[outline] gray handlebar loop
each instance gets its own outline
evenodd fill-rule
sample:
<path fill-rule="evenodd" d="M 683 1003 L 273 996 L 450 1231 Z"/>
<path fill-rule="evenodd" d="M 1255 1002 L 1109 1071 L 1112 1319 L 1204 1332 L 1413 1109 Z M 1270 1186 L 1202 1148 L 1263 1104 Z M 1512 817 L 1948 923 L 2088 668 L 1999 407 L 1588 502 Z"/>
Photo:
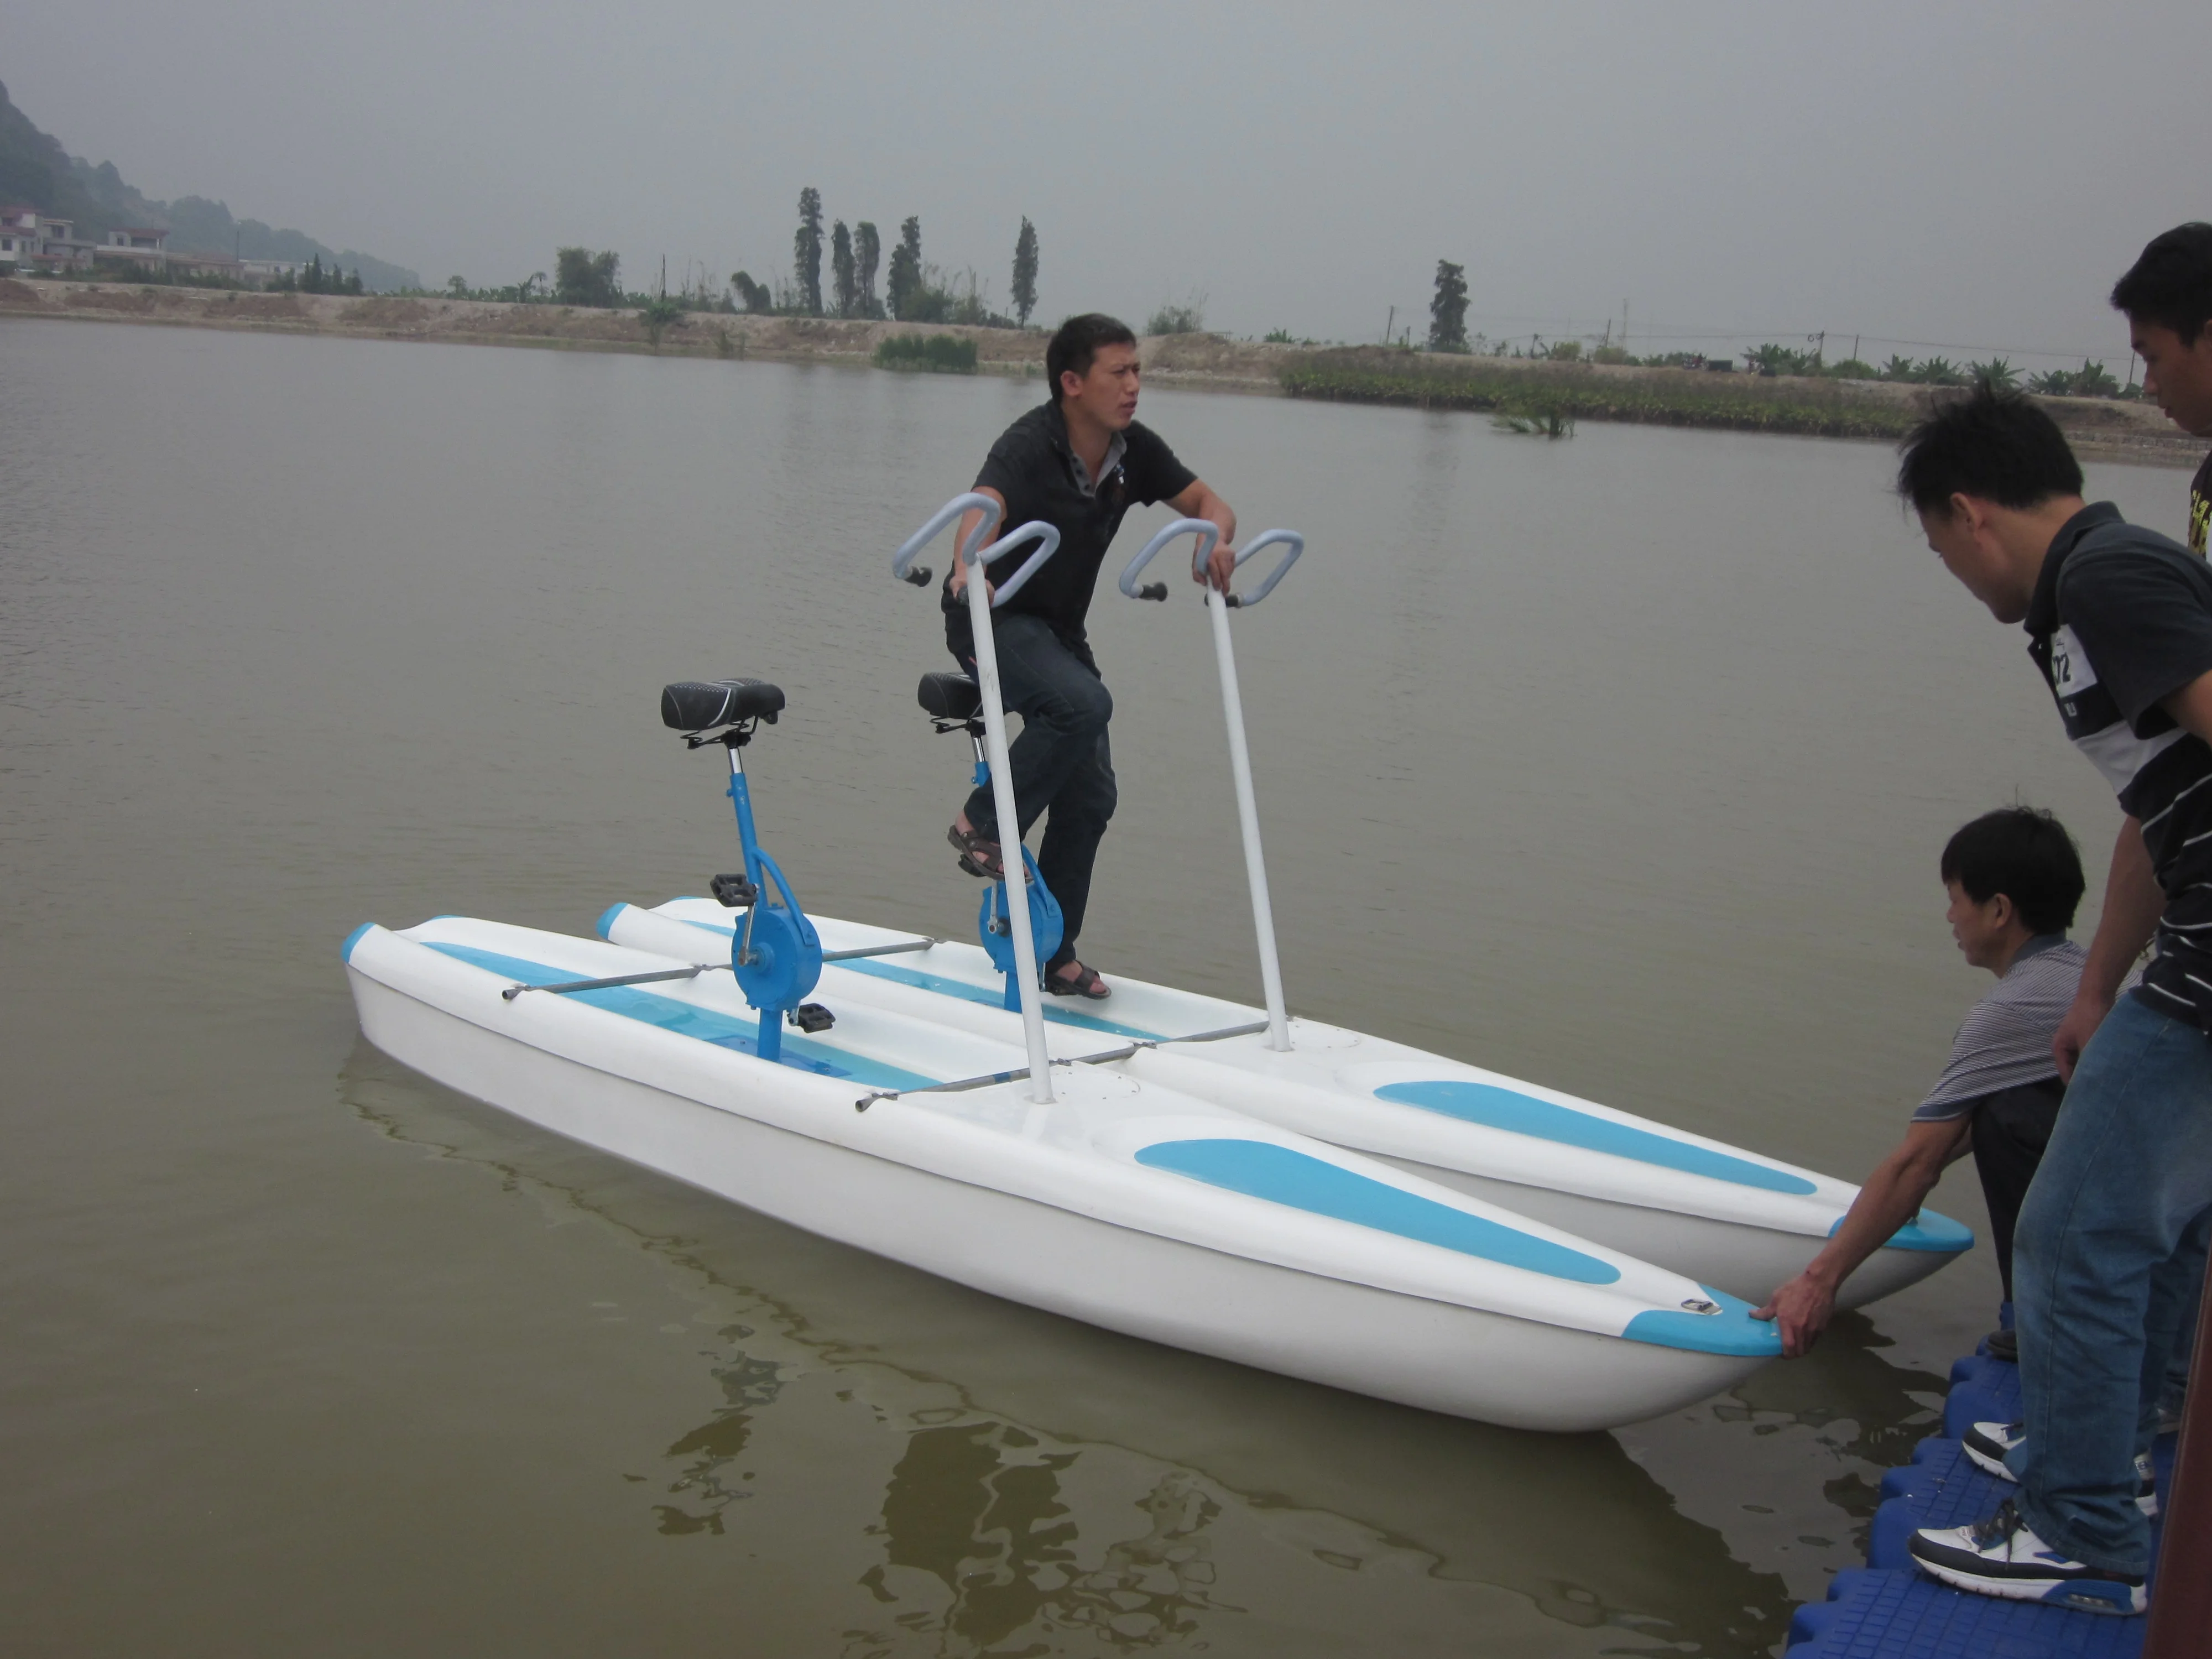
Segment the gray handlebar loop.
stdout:
<path fill-rule="evenodd" d="M 978 548 L 972 542 L 962 550 L 963 561 L 970 567 L 1006 556 L 1024 543 L 1034 539 L 1041 543 L 1037 551 L 1024 562 L 1012 576 L 997 588 L 991 599 L 994 610 L 1006 604 L 1056 551 L 1060 539 L 1059 529 L 1042 520 L 1027 522 L 988 548 Z"/>
<path fill-rule="evenodd" d="M 969 510 L 980 511 L 984 516 L 962 553 L 971 553 L 988 540 L 1004 514 L 1000 504 L 979 492 L 969 492 L 949 501 L 898 548 L 892 562 L 892 572 L 898 579 L 925 586 L 931 577 L 926 567 L 916 575 L 911 574 L 915 559 L 945 527 Z"/>
<path fill-rule="evenodd" d="M 1290 550 L 1255 592 L 1237 597 L 1237 608 L 1247 609 L 1265 599 L 1304 550 L 1305 540 L 1301 533 L 1285 529 L 1270 529 L 1247 544 L 1237 555 L 1236 568 L 1240 571 L 1249 559 L 1264 549 L 1280 543 Z"/>
<path fill-rule="evenodd" d="M 1006 556 L 1030 540 L 1042 543 L 1038 549 L 993 596 L 993 607 L 1004 605 L 1056 551 L 1060 539 L 1057 528 L 1042 520 L 1030 520 L 994 544 L 990 537 L 1004 514 L 1000 504 L 980 492 L 969 492 L 946 502 L 896 550 L 892 563 L 893 575 L 917 586 L 925 586 L 932 580 L 928 567 L 916 567 L 914 562 L 923 549 L 955 520 L 971 509 L 983 515 L 975 529 L 956 551 L 957 561 L 969 567 Z"/>
<path fill-rule="evenodd" d="M 1131 599 L 1145 597 L 1137 588 L 1136 578 L 1153 558 L 1176 538 L 1188 532 L 1197 537 L 1193 562 L 1194 574 L 1200 574 L 1219 538 L 1219 528 L 1209 520 L 1186 517 L 1170 522 L 1148 541 L 1124 570 L 1117 582 L 1121 592 Z"/>

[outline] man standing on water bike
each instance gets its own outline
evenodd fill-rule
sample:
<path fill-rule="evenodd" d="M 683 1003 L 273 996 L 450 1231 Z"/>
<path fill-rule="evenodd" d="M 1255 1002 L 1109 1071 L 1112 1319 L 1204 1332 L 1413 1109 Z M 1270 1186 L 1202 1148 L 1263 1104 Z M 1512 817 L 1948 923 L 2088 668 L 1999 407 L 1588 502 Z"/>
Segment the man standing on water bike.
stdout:
<path fill-rule="evenodd" d="M 1002 532 L 1041 519 L 1060 531 L 1059 551 L 994 617 L 999 671 L 1006 706 L 1023 717 L 1023 730 L 1010 747 L 1011 780 L 1022 835 L 1043 816 L 1048 818 L 1037 864 L 1065 918 L 1062 944 L 1043 969 L 1044 988 L 1055 994 L 1103 999 L 1111 994 L 1103 981 L 1076 957 L 1097 850 L 1118 799 L 1107 733 L 1113 704 L 1088 645 L 1084 623 L 1103 560 L 1129 505 L 1166 501 L 1181 515 L 1211 520 L 1221 532 L 1204 577 L 1225 592 L 1234 568 L 1236 516 L 1226 502 L 1181 463 L 1161 439 L 1133 419 L 1139 397 L 1139 361 L 1134 334 L 1115 319 L 1091 313 L 1065 321 L 1048 344 L 1045 365 L 1052 399 L 1016 420 L 993 445 L 974 487 L 1000 505 Z M 972 793 L 948 833 L 963 872 L 988 879 L 1000 876 L 1002 849 L 989 786 Z M 949 647 L 964 672 L 976 672 L 965 591 L 968 567 L 955 558 L 941 598 Z M 1029 548 L 984 564 L 990 592 L 1015 571 Z M 963 545 L 982 516 L 972 511 L 962 518 L 955 545 Z"/>

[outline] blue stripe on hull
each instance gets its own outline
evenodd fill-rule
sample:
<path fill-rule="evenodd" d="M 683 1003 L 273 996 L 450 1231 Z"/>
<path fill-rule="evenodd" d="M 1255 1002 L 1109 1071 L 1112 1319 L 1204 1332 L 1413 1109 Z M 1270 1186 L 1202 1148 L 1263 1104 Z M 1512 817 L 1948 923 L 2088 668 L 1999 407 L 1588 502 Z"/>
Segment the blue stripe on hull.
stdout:
<path fill-rule="evenodd" d="M 1606 1261 L 1273 1142 L 1237 1139 L 1171 1140 L 1145 1147 L 1135 1155 L 1139 1163 L 1188 1176 L 1208 1184 L 1541 1274 L 1593 1285 L 1612 1284 L 1620 1278 L 1619 1268 Z"/>
<path fill-rule="evenodd" d="M 1808 1196 L 1819 1190 L 1813 1182 L 1784 1170 L 1494 1085 L 1462 1080 L 1437 1080 L 1389 1085 L 1374 1091 L 1379 1098 L 1422 1108 L 1485 1126 L 1759 1189 Z"/>
<path fill-rule="evenodd" d="M 682 1036 L 757 1057 L 757 1023 L 629 986 L 564 994 L 577 1001 Z M 942 1080 L 862 1058 L 793 1034 L 785 1034 L 781 1064 L 803 1073 L 853 1081 L 868 1087 L 905 1091 L 921 1088 Z M 572 971 L 471 946 L 438 941 L 422 941 L 429 949 L 520 983 L 544 986 L 585 977 Z"/>
<path fill-rule="evenodd" d="M 1957 1253 L 1971 1249 L 1975 1238 L 1971 1229 L 1942 1213 L 1924 1209 L 1885 1242 L 1885 1248 L 1917 1251 Z M 1839 1217 L 1830 1231 L 1830 1237 L 1839 1231 L 1846 1217 Z"/>
<path fill-rule="evenodd" d="M 1719 1314 L 1698 1314 L 1686 1310 L 1650 1310 L 1634 1316 L 1622 1334 L 1627 1339 L 1688 1351 L 1759 1358 L 1780 1358 L 1782 1348 L 1778 1322 L 1752 1319 L 1749 1304 L 1710 1287 L 1702 1287 L 1705 1296 L 1721 1308 Z"/>

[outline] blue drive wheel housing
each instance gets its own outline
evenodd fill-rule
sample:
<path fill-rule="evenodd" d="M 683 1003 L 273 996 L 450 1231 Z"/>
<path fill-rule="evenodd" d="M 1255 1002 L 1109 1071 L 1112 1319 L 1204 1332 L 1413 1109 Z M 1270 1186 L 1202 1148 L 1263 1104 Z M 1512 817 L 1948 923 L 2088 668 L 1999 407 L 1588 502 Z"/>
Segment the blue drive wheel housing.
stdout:
<path fill-rule="evenodd" d="M 1060 908 L 1039 873 L 1035 859 L 1025 845 L 1020 851 L 1030 878 L 1028 887 L 1030 927 L 1040 970 L 1060 947 L 1066 929 Z M 979 912 L 978 925 L 981 943 L 995 969 L 1011 975 L 1016 969 L 1014 942 L 1006 911 L 1007 885 L 1002 881 L 990 884 L 986 889 Z"/>
<path fill-rule="evenodd" d="M 814 927 L 800 909 L 775 863 L 763 853 L 758 858 L 778 896 L 791 899 L 790 908 L 770 901 L 766 881 L 744 920 L 738 924 L 732 946 L 732 970 L 750 1006 L 761 1010 L 793 1010 L 817 983 L 823 966 L 823 950 Z M 739 959 L 750 932 L 750 961 Z"/>

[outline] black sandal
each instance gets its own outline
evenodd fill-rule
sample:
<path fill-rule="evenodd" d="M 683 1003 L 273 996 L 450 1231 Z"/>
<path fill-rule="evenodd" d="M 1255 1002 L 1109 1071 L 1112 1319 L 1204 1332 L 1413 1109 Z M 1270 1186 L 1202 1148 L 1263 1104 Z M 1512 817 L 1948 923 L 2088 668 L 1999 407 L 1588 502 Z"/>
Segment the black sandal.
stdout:
<path fill-rule="evenodd" d="M 1060 996 L 1079 996 L 1087 1000 L 1105 1000 L 1112 994 L 1110 989 L 1096 972 L 1079 961 L 1069 963 L 1077 970 L 1074 978 L 1062 978 L 1057 971 L 1048 971 L 1043 976 L 1045 988 L 1049 994 Z"/>
<path fill-rule="evenodd" d="M 981 879 L 997 880 L 1001 878 L 1003 871 L 1001 849 L 998 842 L 977 830 L 963 831 L 955 824 L 948 829 L 948 841 L 959 852 L 958 866 L 966 873 Z"/>

